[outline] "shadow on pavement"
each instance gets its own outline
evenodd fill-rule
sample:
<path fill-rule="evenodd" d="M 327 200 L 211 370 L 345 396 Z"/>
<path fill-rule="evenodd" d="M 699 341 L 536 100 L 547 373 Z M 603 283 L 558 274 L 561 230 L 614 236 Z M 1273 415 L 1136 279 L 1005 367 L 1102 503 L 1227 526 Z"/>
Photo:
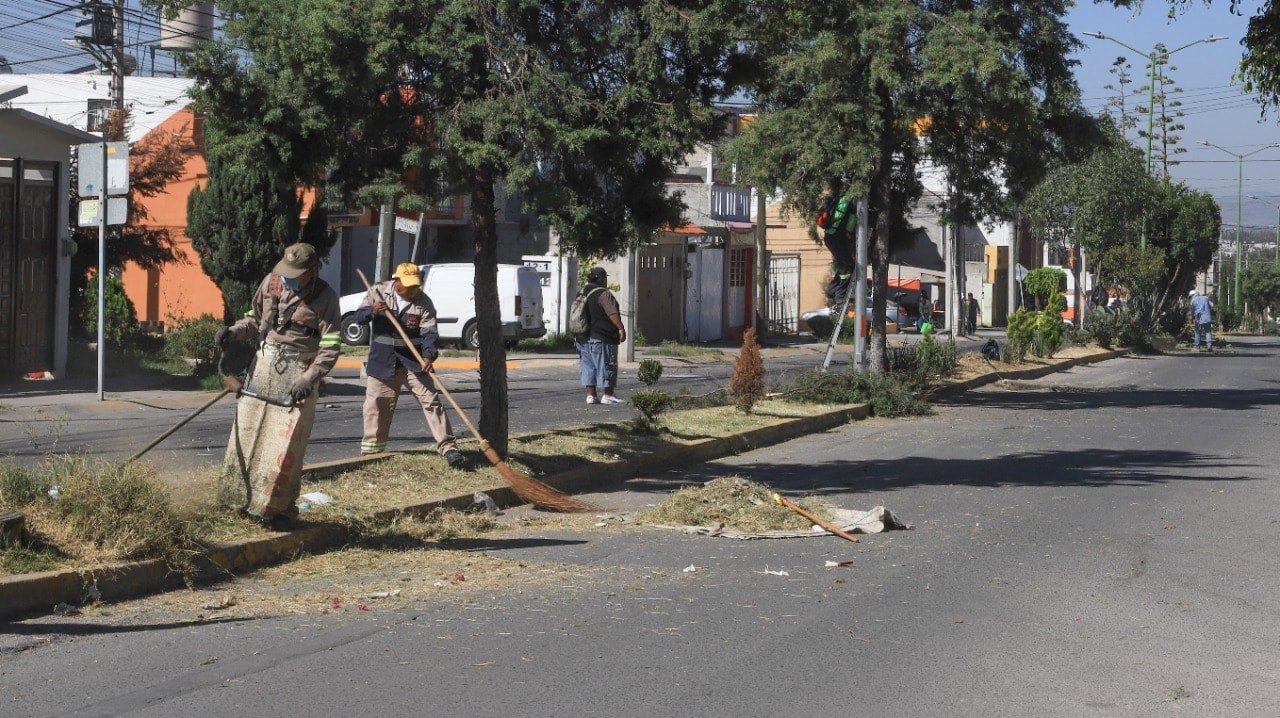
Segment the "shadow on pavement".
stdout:
<path fill-rule="evenodd" d="M 937 403 L 954 406 L 983 407 L 1012 410 L 1064 411 L 1098 409 L 1161 407 L 1241 410 L 1260 409 L 1280 404 L 1280 390 L 1262 389 L 1206 389 L 1200 388 L 1184 390 L 1154 389 L 1099 389 L 1055 385 L 1033 390 L 1010 392 L 989 391 L 964 393 L 947 397 Z"/>
<path fill-rule="evenodd" d="M 1053 487 L 1097 487 L 1120 484 L 1149 485 L 1178 480 L 1223 481 L 1254 480 L 1231 471 L 1261 467 L 1254 464 L 1224 462 L 1221 456 L 1171 450 L 1111 450 L 1083 449 L 1070 451 L 1027 452 L 990 459 L 938 459 L 926 457 L 886 460 L 844 460 L 822 463 L 798 463 L 792 466 L 775 463 L 735 465 L 730 471 L 780 490 L 818 495 L 857 492 L 875 493 L 922 486 L 953 485 L 980 487 L 1040 486 Z M 704 465 L 653 477 L 632 480 L 627 486 L 639 491 L 666 492 L 725 475 L 729 469 Z M 1213 476 L 1190 474 L 1192 470 L 1213 468 Z"/>

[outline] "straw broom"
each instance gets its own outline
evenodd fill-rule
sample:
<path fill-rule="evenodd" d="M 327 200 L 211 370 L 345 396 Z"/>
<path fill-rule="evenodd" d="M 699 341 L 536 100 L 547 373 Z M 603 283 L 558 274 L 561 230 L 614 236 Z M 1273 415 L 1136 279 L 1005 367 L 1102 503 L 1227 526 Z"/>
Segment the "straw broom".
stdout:
<path fill-rule="evenodd" d="M 503 479 L 521 499 L 539 508 L 550 511 L 568 513 L 598 511 L 599 507 L 577 500 L 551 486 L 516 471 L 506 464 L 480 433 L 447 389 L 433 368 L 431 374 L 437 387 L 447 400 L 478 442 L 482 451 L 491 464 L 498 470 Z M 383 313 L 391 323 L 421 366 L 425 366 L 426 362 L 395 316 L 388 310 Z M 357 273 L 366 287 L 371 307 L 377 296 L 363 272 L 357 268 Z"/>

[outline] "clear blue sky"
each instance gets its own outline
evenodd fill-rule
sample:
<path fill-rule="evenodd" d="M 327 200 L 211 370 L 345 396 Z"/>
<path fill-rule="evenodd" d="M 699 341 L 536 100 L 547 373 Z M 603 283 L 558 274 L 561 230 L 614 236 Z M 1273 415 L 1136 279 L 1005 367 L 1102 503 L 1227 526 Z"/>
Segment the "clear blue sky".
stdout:
<path fill-rule="evenodd" d="M 1187 152 L 1176 156 L 1182 163 L 1171 168 L 1170 174 L 1194 188 L 1213 194 L 1222 207 L 1224 224 L 1235 226 L 1239 162 L 1221 150 L 1197 144 L 1204 139 L 1241 155 L 1280 141 L 1277 110 L 1270 110 L 1265 118 L 1260 116 L 1260 107 L 1232 80 L 1243 51 L 1241 44 L 1249 18 L 1258 10 L 1258 2 L 1242 2 L 1243 17 L 1231 14 L 1228 0 L 1217 0 L 1209 7 L 1198 4 L 1171 20 L 1168 16 L 1168 4 L 1163 0 L 1148 0 L 1138 12 L 1083 1 L 1067 15 L 1070 28 L 1086 45 L 1075 57 L 1080 63 L 1075 70 L 1086 108 L 1096 113 L 1116 92 L 1104 88 L 1116 81 L 1109 69 L 1120 55 L 1127 56 L 1135 82 L 1128 87 L 1132 90 L 1146 86 L 1147 59 L 1108 40 L 1097 39 L 1081 35 L 1085 31 L 1100 32 L 1149 53 L 1160 42 L 1170 50 L 1212 35 L 1226 36 L 1226 40 L 1195 45 L 1174 53 L 1164 73 L 1185 91 L 1177 96 L 1183 103 L 1185 130 L 1180 133 Z M 1280 205 L 1280 148 L 1265 150 L 1244 160 L 1243 225 L 1275 225 L 1277 209 L 1248 199 L 1251 193 Z M 1145 141 L 1131 131 L 1130 138 L 1145 149 Z M 1145 93 L 1136 102 L 1146 105 Z M 1145 116 L 1139 122 L 1145 128 Z"/>

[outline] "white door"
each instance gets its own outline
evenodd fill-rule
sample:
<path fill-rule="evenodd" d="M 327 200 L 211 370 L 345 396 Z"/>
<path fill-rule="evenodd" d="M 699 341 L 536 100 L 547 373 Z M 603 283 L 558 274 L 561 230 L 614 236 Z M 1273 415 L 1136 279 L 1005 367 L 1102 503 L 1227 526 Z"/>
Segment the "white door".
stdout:
<path fill-rule="evenodd" d="M 702 299 L 697 316 L 699 329 L 700 341 L 715 341 L 722 338 L 723 315 L 724 248 L 701 248 L 701 266 L 694 276 L 700 288 Z"/>
<path fill-rule="evenodd" d="M 774 255 L 769 257 L 769 281 L 767 289 L 769 296 L 769 323 L 772 331 L 788 334 L 795 334 L 798 330 L 798 321 L 800 310 L 799 282 L 800 270 L 800 255 Z"/>

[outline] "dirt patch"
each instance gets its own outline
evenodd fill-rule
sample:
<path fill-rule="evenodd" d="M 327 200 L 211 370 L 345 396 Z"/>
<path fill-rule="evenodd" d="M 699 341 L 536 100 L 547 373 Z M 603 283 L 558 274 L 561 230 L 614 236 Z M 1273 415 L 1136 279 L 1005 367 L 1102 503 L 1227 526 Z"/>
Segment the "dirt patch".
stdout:
<path fill-rule="evenodd" d="M 87 608 L 83 614 L 124 622 L 155 620 L 193 622 L 265 618 L 289 614 L 328 615 L 405 609 L 423 601 L 464 603 L 480 592 L 561 585 L 603 571 L 576 565 L 495 558 L 476 551 L 484 545 L 521 539 L 532 531 L 558 530 L 634 530 L 611 523 L 608 528 L 594 526 L 599 520 L 591 516 L 512 517 L 504 523 L 483 515 L 442 512 L 430 518 L 402 520 L 360 539 L 356 544 L 323 554 L 299 556 L 289 562 L 193 590 L 181 590 L 127 602 Z"/>

